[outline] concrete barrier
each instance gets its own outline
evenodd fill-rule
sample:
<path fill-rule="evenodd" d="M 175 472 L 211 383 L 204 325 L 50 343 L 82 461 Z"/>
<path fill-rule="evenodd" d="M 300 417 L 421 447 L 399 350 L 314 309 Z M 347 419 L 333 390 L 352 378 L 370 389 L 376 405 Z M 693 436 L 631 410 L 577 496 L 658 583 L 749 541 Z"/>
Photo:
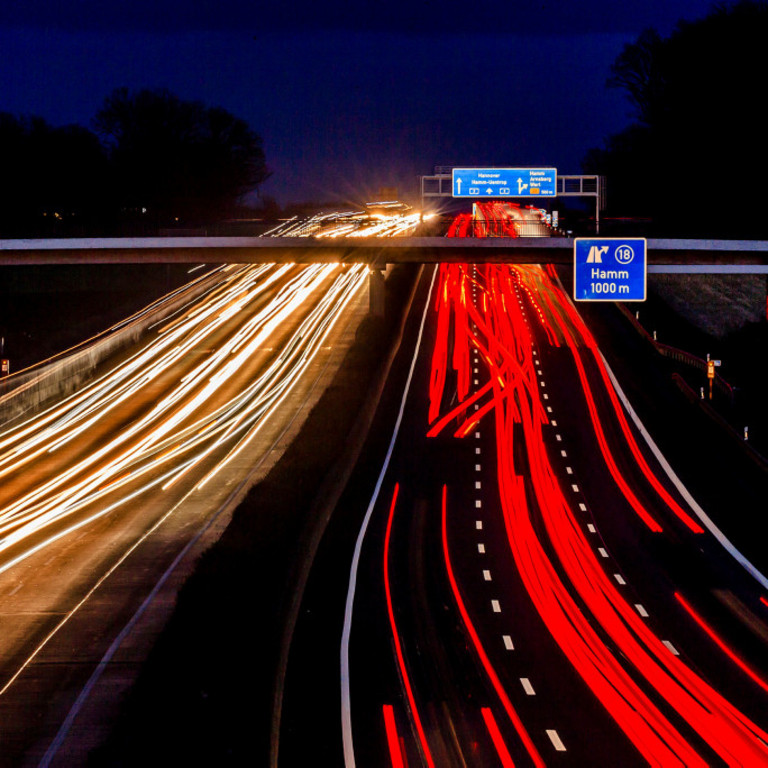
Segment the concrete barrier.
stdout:
<path fill-rule="evenodd" d="M 153 303 L 124 322 L 89 341 L 39 364 L 0 380 L 0 428 L 9 425 L 23 417 L 33 415 L 58 399 L 71 394 L 94 377 L 98 367 L 114 355 L 139 342 L 151 326 L 176 312 L 183 307 L 212 289 L 220 279 L 219 271 L 215 270 L 174 291 Z"/>

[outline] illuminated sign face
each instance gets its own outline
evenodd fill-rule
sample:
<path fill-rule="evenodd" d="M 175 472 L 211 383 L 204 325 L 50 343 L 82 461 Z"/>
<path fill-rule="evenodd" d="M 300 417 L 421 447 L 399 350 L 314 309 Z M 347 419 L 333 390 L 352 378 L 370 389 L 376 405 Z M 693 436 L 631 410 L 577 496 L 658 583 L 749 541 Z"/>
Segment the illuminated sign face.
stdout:
<path fill-rule="evenodd" d="M 646 242 L 645 238 L 577 238 L 574 242 L 574 299 L 578 301 L 646 301 L 647 265 Z"/>
<path fill-rule="evenodd" d="M 535 198 L 556 197 L 557 170 L 553 168 L 453 168 L 452 173 L 452 197 L 459 198 L 489 199 L 531 197 Z"/>

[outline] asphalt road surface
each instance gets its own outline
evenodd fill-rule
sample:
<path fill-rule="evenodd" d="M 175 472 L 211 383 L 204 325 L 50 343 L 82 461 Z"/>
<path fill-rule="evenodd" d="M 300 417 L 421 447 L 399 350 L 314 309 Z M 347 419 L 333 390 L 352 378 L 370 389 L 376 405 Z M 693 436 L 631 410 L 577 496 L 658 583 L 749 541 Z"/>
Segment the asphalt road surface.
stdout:
<path fill-rule="evenodd" d="M 98 741 L 99 713 L 90 713 L 82 730 L 79 719 L 103 673 L 112 689 L 107 699 L 113 707 L 159 629 L 173 595 L 152 591 L 181 577 L 172 568 L 188 549 L 223 521 L 247 489 L 271 466 L 339 363 L 366 308 L 365 271 L 334 265 L 304 266 L 223 267 L 219 284 L 205 296 L 155 327 L 140 348 L 128 351 L 118 363 L 67 399 L 28 421 L 5 429 L 0 437 L 0 765 L 71 765 L 84 763 L 88 748 Z M 128 636 L 132 621 L 149 606 L 158 614 L 143 636 Z"/>
<path fill-rule="evenodd" d="M 722 528 L 723 499 L 694 498 L 632 416 L 597 344 L 552 271 L 533 266 L 449 266 L 428 270 L 398 361 L 361 466 L 337 509 L 313 568 L 289 657 L 278 752 L 272 760 L 279 765 L 412 766 L 615 765 L 758 765 L 768 763 L 768 580 Z M 743 485 L 732 499 L 756 512 L 764 507 L 764 488 Z"/>

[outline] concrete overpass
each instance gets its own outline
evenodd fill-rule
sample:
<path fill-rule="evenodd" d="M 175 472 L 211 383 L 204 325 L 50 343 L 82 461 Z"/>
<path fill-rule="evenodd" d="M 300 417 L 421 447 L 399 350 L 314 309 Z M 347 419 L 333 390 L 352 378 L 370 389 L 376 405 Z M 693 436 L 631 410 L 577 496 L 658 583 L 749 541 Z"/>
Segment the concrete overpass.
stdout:
<path fill-rule="evenodd" d="M 374 269 L 390 263 L 495 262 L 573 264 L 573 238 L 454 238 L 434 237 L 367 238 L 225 237 L 152 237 L 147 238 L 93 238 L 0 240 L 0 265 L 176 263 L 244 263 L 289 262 L 303 263 L 336 261 L 369 263 Z M 648 272 L 721 273 L 768 273 L 768 241 L 736 240 L 648 239 Z"/>

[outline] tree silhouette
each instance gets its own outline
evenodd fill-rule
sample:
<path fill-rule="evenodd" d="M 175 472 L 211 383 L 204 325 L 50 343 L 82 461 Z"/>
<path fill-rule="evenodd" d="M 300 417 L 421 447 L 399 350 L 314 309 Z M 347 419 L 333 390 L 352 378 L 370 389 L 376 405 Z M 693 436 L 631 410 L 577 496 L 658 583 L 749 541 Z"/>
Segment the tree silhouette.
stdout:
<path fill-rule="evenodd" d="M 198 102 L 182 100 L 164 89 L 133 92 L 121 87 L 108 96 L 93 124 L 108 150 L 119 202 L 123 209 L 144 211 L 157 222 L 170 221 L 180 218 L 188 220 L 209 220 L 231 209 L 242 195 L 253 190 L 268 177 L 261 140 L 244 121 L 221 108 L 209 108 Z"/>
<path fill-rule="evenodd" d="M 765 236 L 768 228 L 762 215 L 768 201 L 765 179 L 768 170 L 761 91 L 768 71 L 763 44 L 768 34 L 768 3 L 744 1 L 732 6 L 718 5 L 707 17 L 695 22 L 681 21 L 667 39 L 648 29 L 635 42 L 626 46 L 614 63 L 608 85 L 624 89 L 634 110 L 635 123 L 623 132 L 607 139 L 603 148 L 590 150 L 583 163 L 585 171 L 609 176 L 610 206 L 616 212 L 650 214 L 662 233 L 720 236 Z"/>
<path fill-rule="evenodd" d="M 40 117 L 18 118 L 6 113 L 0 113 L 0 166 L 3 170 L 0 186 L 0 234 L 22 234 L 28 231 L 56 234 L 70 225 L 74 218 L 81 225 L 104 214 L 108 199 L 106 154 L 95 134 L 80 126 L 53 127 Z"/>

